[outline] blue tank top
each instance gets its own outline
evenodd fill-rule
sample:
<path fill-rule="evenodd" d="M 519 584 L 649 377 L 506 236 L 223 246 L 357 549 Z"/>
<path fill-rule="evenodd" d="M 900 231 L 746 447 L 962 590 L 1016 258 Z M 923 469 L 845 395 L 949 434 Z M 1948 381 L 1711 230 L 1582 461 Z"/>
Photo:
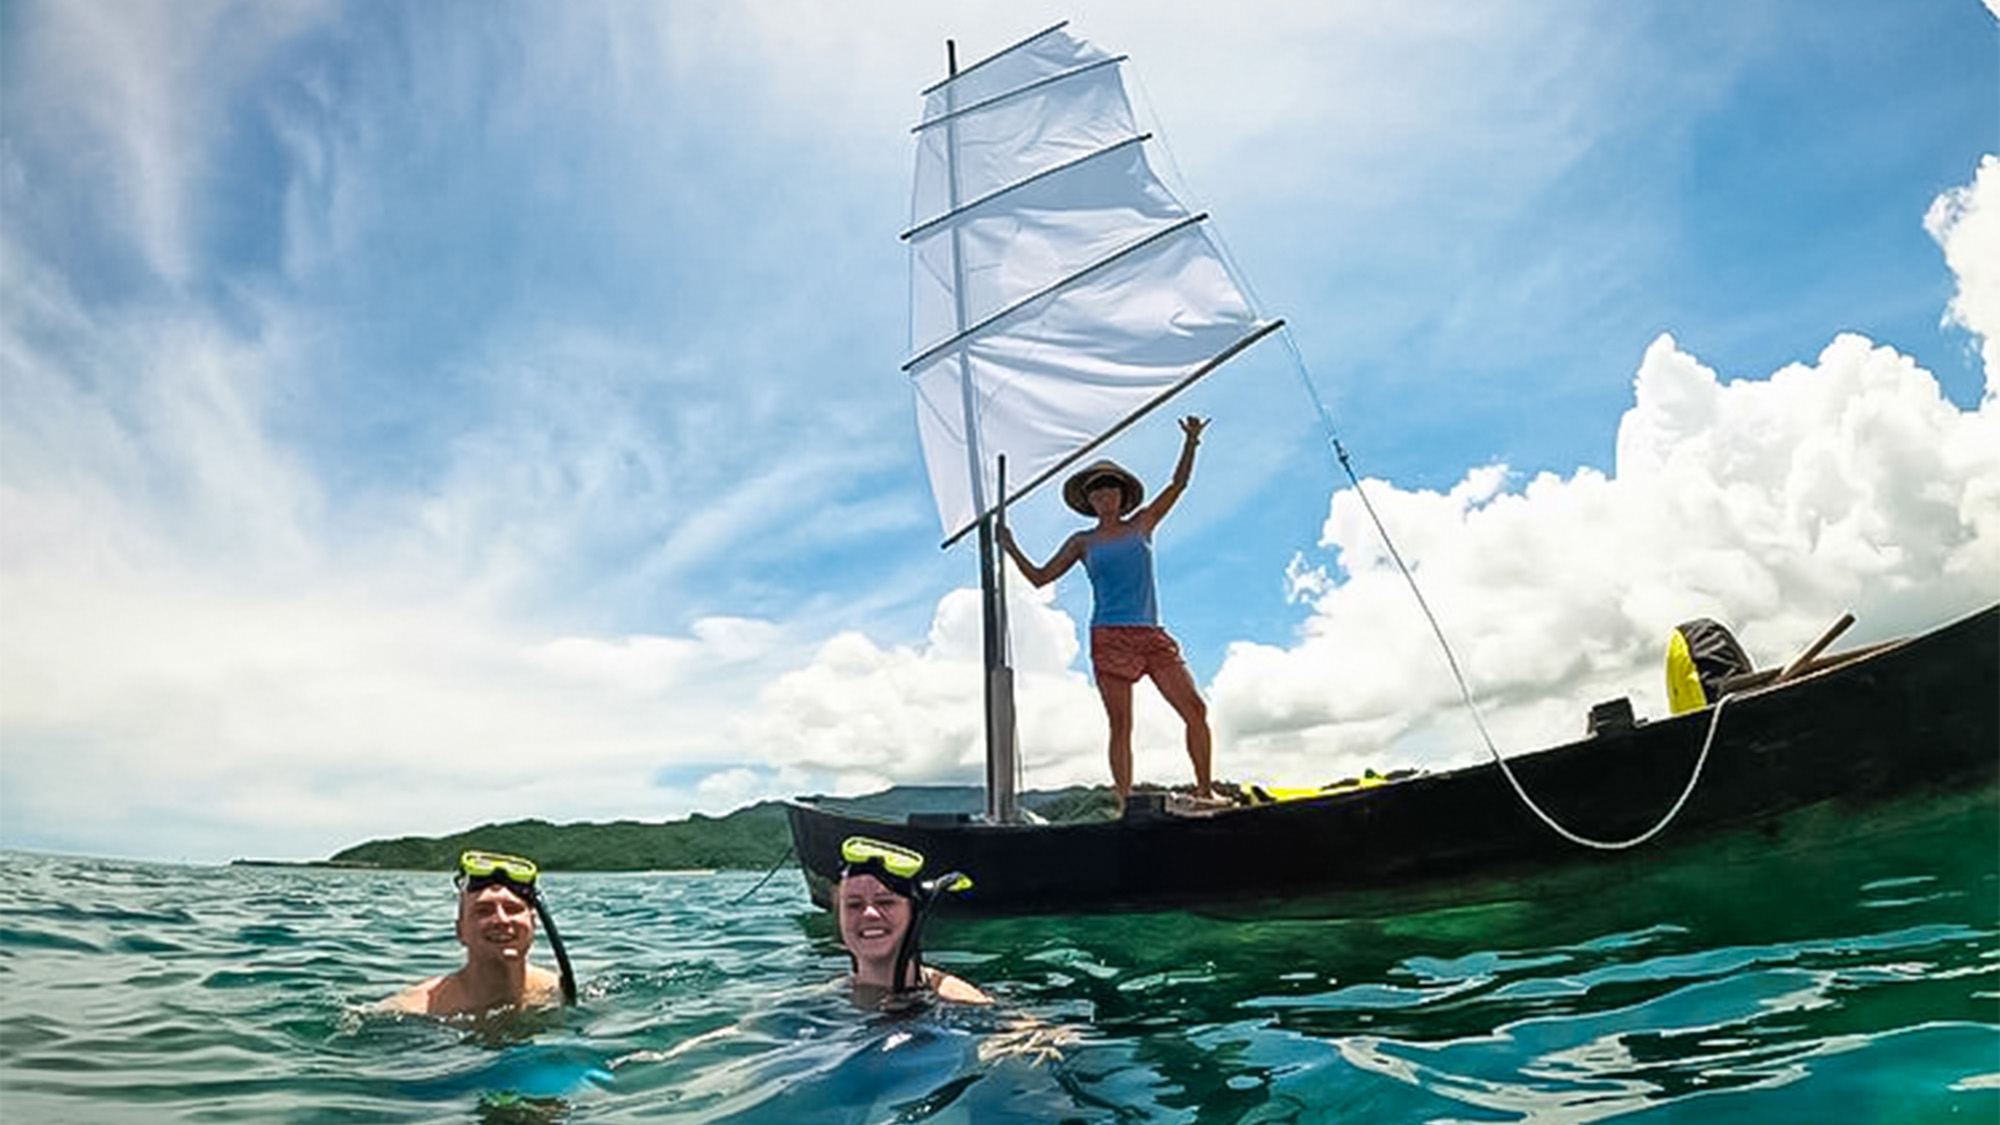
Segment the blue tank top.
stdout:
<path fill-rule="evenodd" d="M 1092 626 L 1158 626 L 1158 619 L 1150 537 L 1144 534 L 1133 533 L 1106 539 L 1086 538 L 1083 560 L 1093 588 Z"/>

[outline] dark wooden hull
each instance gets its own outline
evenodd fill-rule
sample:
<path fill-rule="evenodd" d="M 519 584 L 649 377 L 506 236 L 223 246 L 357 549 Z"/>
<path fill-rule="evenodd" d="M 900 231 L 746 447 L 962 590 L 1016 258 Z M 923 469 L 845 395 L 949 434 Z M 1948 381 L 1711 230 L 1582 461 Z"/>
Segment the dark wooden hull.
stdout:
<path fill-rule="evenodd" d="M 953 910 L 1000 913 L 1077 913 L 1126 909 L 1223 908 L 1232 903 L 1301 897 L 1406 900 L 1413 893 L 1566 866 L 1631 862 L 1727 831 L 1760 828 L 1793 811 L 1832 802 L 1855 809 L 1991 786 L 2000 772 L 2000 604 L 1944 627 L 1780 684 L 1727 698 L 1699 784 L 1678 816 L 1656 838 L 1631 850 L 1606 853 L 1565 841 L 1528 811 L 1493 762 L 1342 794 L 1194 815 L 1142 815 L 1098 822 L 1034 826 L 936 822 L 896 823 L 845 815 L 803 800 L 788 807 L 795 848 L 815 903 L 827 906 L 842 838 L 859 833 L 906 844 L 929 856 L 931 870 L 963 869 L 977 885 Z M 1598 735 L 1508 760 L 1521 785 L 1549 815 L 1578 834 L 1602 840 L 1623 840 L 1650 828 L 1681 795 L 1699 756 L 1713 712 L 1706 710 Z"/>

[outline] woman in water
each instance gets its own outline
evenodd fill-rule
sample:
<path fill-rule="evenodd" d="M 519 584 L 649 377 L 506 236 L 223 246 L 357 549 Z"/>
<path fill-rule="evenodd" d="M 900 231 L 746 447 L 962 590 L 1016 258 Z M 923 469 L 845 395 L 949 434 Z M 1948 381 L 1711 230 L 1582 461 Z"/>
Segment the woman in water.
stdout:
<path fill-rule="evenodd" d="M 871 1005 L 904 993 L 927 991 L 944 1000 L 982 1004 L 991 1002 L 986 994 L 961 978 L 922 963 L 920 932 L 931 904 L 941 895 L 969 888 L 971 879 L 955 871 L 930 880 L 918 880 L 924 861 L 923 856 L 892 844 L 857 836 L 843 840 L 841 877 L 835 890 L 834 906 L 841 939 L 854 966 L 851 980 L 858 1001 Z"/>
<path fill-rule="evenodd" d="M 1024 575 L 1036 587 L 1047 585 L 1082 561 L 1093 589 L 1090 647 L 1094 675 L 1109 721 L 1109 760 L 1121 807 L 1132 789 L 1133 686 L 1148 676 L 1185 723 L 1186 748 L 1194 769 L 1196 798 L 1211 798 L 1211 736 L 1203 701 L 1174 639 L 1160 626 L 1153 571 L 1151 535 L 1185 490 L 1206 419 L 1190 416 L 1181 419 L 1184 443 L 1170 484 L 1143 509 L 1144 487 L 1136 477 L 1112 461 L 1098 461 L 1070 477 L 1062 490 L 1069 507 L 1098 521 L 1094 527 L 1072 534 L 1046 564 L 1036 565 L 1024 555 L 1003 524 L 1000 543 Z"/>

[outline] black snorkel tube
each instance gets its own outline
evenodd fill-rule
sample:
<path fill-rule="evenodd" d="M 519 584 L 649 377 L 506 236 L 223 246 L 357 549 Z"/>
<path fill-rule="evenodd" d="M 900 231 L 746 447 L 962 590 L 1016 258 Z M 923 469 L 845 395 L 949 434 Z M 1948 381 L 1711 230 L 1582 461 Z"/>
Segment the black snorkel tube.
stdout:
<path fill-rule="evenodd" d="M 528 898 L 547 933 L 552 951 L 558 965 L 561 988 L 566 1005 L 575 1005 L 577 1001 L 577 991 L 573 971 L 560 935 L 551 915 L 541 901 L 540 895 L 531 889 Z"/>
<path fill-rule="evenodd" d="M 912 918 L 898 950 L 894 971 L 892 995 L 922 987 L 921 931 L 937 901 L 945 894 L 962 892 L 971 888 L 972 880 L 962 872 L 951 871 L 932 879 L 908 883 L 912 905 Z M 915 983 L 906 983 L 913 967 L 916 975 Z"/>

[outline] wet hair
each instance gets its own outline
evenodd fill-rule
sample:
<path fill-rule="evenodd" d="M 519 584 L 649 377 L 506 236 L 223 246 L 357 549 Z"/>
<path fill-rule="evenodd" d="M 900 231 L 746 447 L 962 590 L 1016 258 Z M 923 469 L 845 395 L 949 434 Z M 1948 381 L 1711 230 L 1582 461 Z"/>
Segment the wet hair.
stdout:
<path fill-rule="evenodd" d="M 461 875 L 455 880 L 460 897 L 473 895 L 489 887 L 499 886 L 512 892 L 524 902 L 532 905 L 538 902 L 537 887 L 532 883 L 521 883 L 497 871 L 491 874 L 476 877 Z"/>

